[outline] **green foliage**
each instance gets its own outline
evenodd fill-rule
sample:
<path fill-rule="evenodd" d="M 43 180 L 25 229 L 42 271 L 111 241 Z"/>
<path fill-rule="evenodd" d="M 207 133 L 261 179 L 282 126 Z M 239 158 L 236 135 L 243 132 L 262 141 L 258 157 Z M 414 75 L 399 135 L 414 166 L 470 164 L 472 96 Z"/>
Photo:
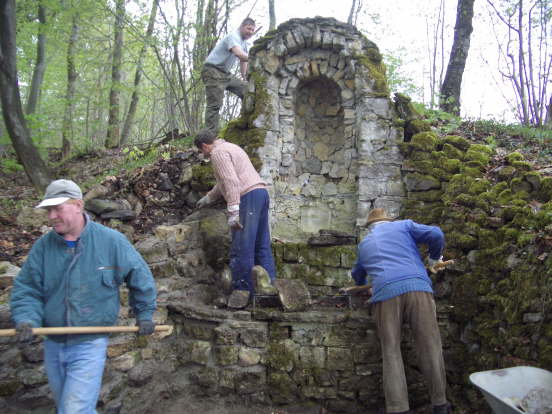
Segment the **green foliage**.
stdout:
<path fill-rule="evenodd" d="M 2 170 L 9 173 L 13 173 L 24 170 L 22 165 L 18 163 L 16 159 L 9 158 L 5 158 L 0 160 L 0 165 Z"/>
<path fill-rule="evenodd" d="M 552 155 L 552 130 L 536 128 L 518 124 L 503 124 L 493 120 L 475 120 L 471 126 L 473 133 L 477 135 L 489 135 L 487 139 L 494 143 L 509 147 L 516 147 L 520 143 L 528 145 L 540 147 L 545 154 Z"/>
<path fill-rule="evenodd" d="M 428 108 L 422 103 L 413 102 L 414 107 L 419 113 L 423 115 L 424 119 L 429 122 L 432 126 L 436 128 L 442 133 L 449 133 L 455 130 L 460 126 L 462 122 L 461 118 L 452 114 L 436 109 L 432 109 Z"/>
<path fill-rule="evenodd" d="M 389 88 L 392 93 L 397 92 L 413 96 L 421 95 L 422 90 L 423 89 L 416 85 L 415 81 L 408 73 L 403 70 L 406 53 L 406 48 L 400 47 L 391 54 L 384 54 L 384 59 L 386 70 L 386 74 Z"/>

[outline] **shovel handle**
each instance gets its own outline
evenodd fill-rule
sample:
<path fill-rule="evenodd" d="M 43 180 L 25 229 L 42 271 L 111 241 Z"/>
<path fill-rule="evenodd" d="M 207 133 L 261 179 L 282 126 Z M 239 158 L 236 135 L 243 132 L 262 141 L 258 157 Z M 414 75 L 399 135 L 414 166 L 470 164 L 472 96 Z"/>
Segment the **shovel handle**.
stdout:
<path fill-rule="evenodd" d="M 58 327 L 36 328 L 32 328 L 33 335 L 54 335 L 77 334 L 115 333 L 130 332 L 138 332 L 139 328 L 138 326 L 92 326 L 88 327 Z M 0 329 L 0 337 L 5 336 L 16 336 L 16 329 Z M 173 327 L 169 325 L 155 325 L 155 332 L 161 332 L 168 331 Z"/>

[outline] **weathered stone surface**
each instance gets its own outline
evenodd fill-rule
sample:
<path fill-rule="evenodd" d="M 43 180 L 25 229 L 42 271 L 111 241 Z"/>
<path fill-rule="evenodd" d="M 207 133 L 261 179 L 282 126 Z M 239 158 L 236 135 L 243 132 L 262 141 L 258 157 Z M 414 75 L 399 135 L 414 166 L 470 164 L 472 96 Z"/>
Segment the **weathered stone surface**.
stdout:
<path fill-rule="evenodd" d="M 199 341 L 188 341 L 186 347 L 189 354 L 188 357 L 189 361 L 194 362 L 198 364 L 205 365 L 208 363 L 210 357 L 211 351 L 211 346 L 210 342 L 197 340 Z"/>
<path fill-rule="evenodd" d="M 85 203 L 91 200 L 104 197 L 109 194 L 110 190 L 106 186 L 99 184 L 94 184 L 87 193 L 83 196 L 83 200 Z"/>
<path fill-rule="evenodd" d="M 85 208 L 90 211 L 98 215 L 100 215 L 118 210 L 122 208 L 122 206 L 119 202 L 111 200 L 95 198 L 89 200 L 85 202 Z"/>
<path fill-rule="evenodd" d="M 44 368 L 40 369 L 25 369 L 18 372 L 18 376 L 20 380 L 24 385 L 29 386 L 35 386 L 41 384 L 45 384 L 48 380 Z"/>
<path fill-rule="evenodd" d="M 261 356 L 258 350 L 250 348 L 245 347 L 241 347 L 239 351 L 238 360 L 238 365 L 243 367 L 247 367 L 251 366 L 256 365 L 260 362 Z"/>
<path fill-rule="evenodd" d="M 286 311 L 295 312 L 303 310 L 310 305 L 310 294 L 303 281 L 299 280 L 276 279 L 275 285 L 278 290 L 278 294 L 282 303 L 282 305 Z"/>
<path fill-rule="evenodd" d="M 115 369 L 119 371 L 126 372 L 130 370 L 135 367 L 138 358 L 136 352 L 129 352 L 118 357 L 114 358 L 110 361 L 110 365 Z"/>
<path fill-rule="evenodd" d="M 122 355 L 132 350 L 136 343 L 136 336 L 133 334 L 120 334 L 111 338 L 108 347 L 107 352 L 108 358 L 114 358 Z"/>
<path fill-rule="evenodd" d="M 6 261 L 2 261 L 4 262 L 0 262 L 0 289 L 6 288 L 13 285 L 13 279 L 16 277 L 20 270 L 20 268 Z"/>
<path fill-rule="evenodd" d="M 134 387 L 141 387 L 145 385 L 152 379 L 155 367 L 152 363 L 148 362 L 141 362 L 130 370 L 128 373 L 128 380 L 130 385 Z"/>
<path fill-rule="evenodd" d="M 23 207 L 18 214 L 16 218 L 16 223 L 20 226 L 27 228 L 35 229 L 39 229 L 43 226 L 48 222 L 46 210 L 42 208 L 38 209 L 31 207 Z"/>
<path fill-rule="evenodd" d="M 165 241 L 160 240 L 155 237 L 149 237 L 137 243 L 135 247 L 140 253 L 143 257 L 146 262 L 150 264 L 164 261 L 168 259 L 168 247 Z"/>
<path fill-rule="evenodd" d="M 222 366 L 233 365 L 237 364 L 238 360 L 238 356 L 240 352 L 240 347 L 231 345 L 229 346 L 217 346 L 215 349 L 216 356 L 218 364 Z"/>
<path fill-rule="evenodd" d="M 123 221 L 128 221 L 132 220 L 136 218 L 136 214 L 133 210 L 125 209 L 119 209 L 121 210 L 117 210 L 101 214 L 101 218 L 104 219 L 115 219 Z"/>

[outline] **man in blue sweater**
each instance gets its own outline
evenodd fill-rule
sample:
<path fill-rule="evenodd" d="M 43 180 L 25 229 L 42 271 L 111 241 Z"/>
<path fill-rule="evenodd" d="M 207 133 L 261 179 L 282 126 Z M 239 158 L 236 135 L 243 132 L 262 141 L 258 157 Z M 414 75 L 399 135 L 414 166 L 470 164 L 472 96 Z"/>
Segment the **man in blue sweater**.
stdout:
<path fill-rule="evenodd" d="M 156 288 L 151 272 L 141 256 L 121 233 L 91 221 L 85 213 L 81 189 L 71 180 L 55 180 L 47 187 L 44 199 L 36 208 L 47 208 L 49 221 L 54 229 L 41 237 L 33 246 L 21 270 L 15 279 L 10 302 L 12 318 L 16 325 L 17 338 L 20 343 L 30 342 L 34 336 L 31 328 L 69 326 L 111 326 L 117 322 L 120 301 L 119 287 L 124 281 L 129 289 L 129 302 L 135 313 L 140 336 L 154 333 L 153 313 L 156 307 Z M 56 403 L 58 414 L 69 414 L 73 413 L 94 414 L 101 386 L 108 342 L 107 334 L 78 334 L 74 335 L 51 335 L 44 340 L 44 358 L 48 381 Z"/>
<path fill-rule="evenodd" d="M 412 330 L 419 357 L 419 363 L 428 385 L 434 414 L 448 414 L 451 408 L 446 399 L 446 381 L 442 345 L 437 320 L 431 280 L 428 275 L 416 244 L 426 244 L 429 249 L 429 270 L 435 273 L 442 265 L 442 253 L 444 246 L 444 235 L 438 227 L 419 224 L 409 220 L 392 221 L 383 209 L 377 208 L 370 212 L 368 217 L 369 233 L 358 246 L 358 259 L 352 270 L 352 276 L 357 285 L 366 285 L 367 277 L 371 277 L 373 294 L 371 302 L 381 346 L 383 363 L 383 379 L 386 413 L 405 414 L 410 413 L 406 380 L 400 347 L 401 339 L 401 329 L 403 322 L 408 322 Z"/>

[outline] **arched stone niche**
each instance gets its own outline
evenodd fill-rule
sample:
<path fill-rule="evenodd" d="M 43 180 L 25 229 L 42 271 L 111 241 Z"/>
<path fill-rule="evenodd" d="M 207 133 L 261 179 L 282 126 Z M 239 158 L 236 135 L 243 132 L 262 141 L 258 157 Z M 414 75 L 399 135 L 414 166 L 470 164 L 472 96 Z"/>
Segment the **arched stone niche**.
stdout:
<path fill-rule="evenodd" d="M 386 207 L 391 214 L 397 214 L 405 196 L 400 172 L 402 161 L 397 145 L 402 139 L 402 130 L 394 126 L 393 120 L 396 116 L 389 96 L 382 59 L 377 46 L 366 38 L 354 27 L 329 18 L 292 19 L 257 41 L 250 52 L 249 92 L 244 101 L 242 117 L 249 117 L 249 124 L 262 139 L 258 154 L 261 160 L 261 175 L 270 185 L 272 204 L 272 236 L 284 241 L 303 242 L 323 228 L 358 234 L 371 207 Z"/>

